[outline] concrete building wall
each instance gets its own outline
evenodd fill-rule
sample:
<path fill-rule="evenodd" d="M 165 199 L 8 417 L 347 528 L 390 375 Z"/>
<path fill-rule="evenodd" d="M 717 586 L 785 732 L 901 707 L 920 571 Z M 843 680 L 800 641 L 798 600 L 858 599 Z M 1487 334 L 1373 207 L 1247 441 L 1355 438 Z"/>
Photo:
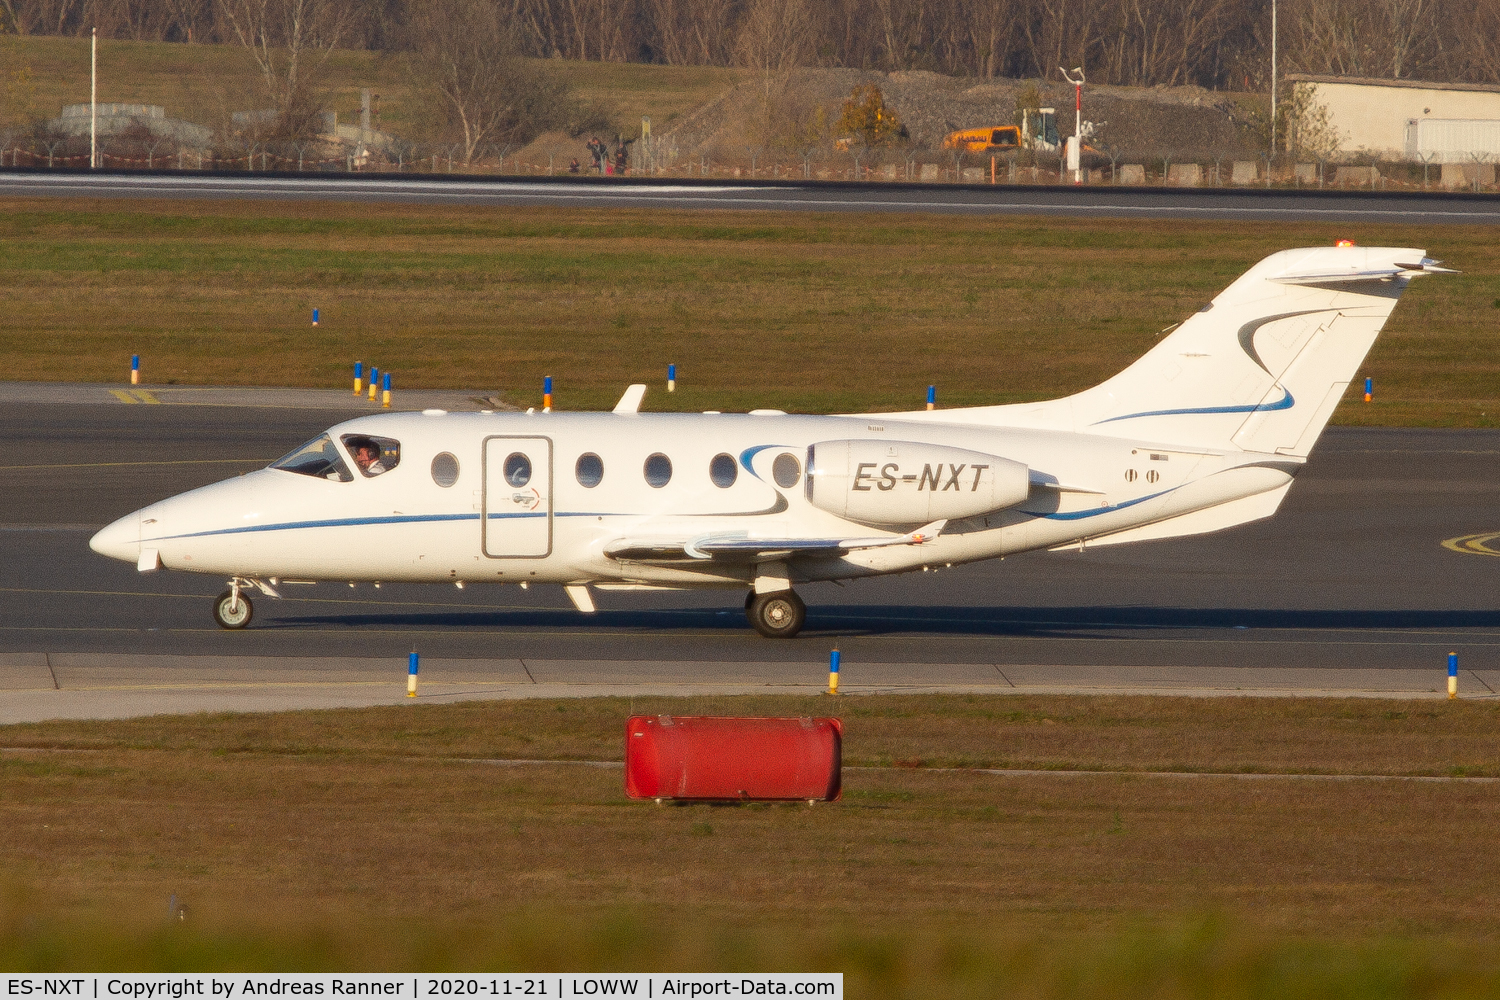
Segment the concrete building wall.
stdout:
<path fill-rule="evenodd" d="M 1288 78 L 1296 88 L 1315 87 L 1314 102 L 1328 108 L 1331 121 L 1342 137 L 1340 152 L 1346 154 L 1369 152 L 1391 160 L 1407 158 L 1406 130 L 1408 122 L 1414 119 L 1479 119 L 1500 120 L 1500 87 L 1483 85 L 1436 84 L 1413 81 L 1388 81 L 1295 75 Z"/>

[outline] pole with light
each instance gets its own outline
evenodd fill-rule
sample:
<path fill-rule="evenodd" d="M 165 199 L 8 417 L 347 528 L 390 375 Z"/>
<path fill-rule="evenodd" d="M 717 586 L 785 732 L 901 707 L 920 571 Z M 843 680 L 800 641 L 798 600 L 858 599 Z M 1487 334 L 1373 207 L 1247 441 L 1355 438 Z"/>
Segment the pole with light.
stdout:
<path fill-rule="evenodd" d="M 91 47 L 91 97 L 90 104 L 91 112 L 90 135 L 90 164 L 91 170 L 97 168 L 97 144 L 96 140 L 97 128 L 97 28 L 93 28 L 92 32 Z"/>
<path fill-rule="evenodd" d="M 1074 173 L 1074 184 L 1081 184 L 1081 87 L 1086 81 L 1082 67 L 1075 67 L 1072 72 L 1078 74 L 1076 79 L 1069 75 L 1069 71 L 1059 65 L 1059 69 L 1065 80 L 1075 86 L 1075 132 L 1068 153 L 1069 165 Z"/>
<path fill-rule="evenodd" d="M 1276 146 L 1277 100 L 1277 0 L 1272 0 L 1271 74 L 1270 154 L 1274 158 Z"/>

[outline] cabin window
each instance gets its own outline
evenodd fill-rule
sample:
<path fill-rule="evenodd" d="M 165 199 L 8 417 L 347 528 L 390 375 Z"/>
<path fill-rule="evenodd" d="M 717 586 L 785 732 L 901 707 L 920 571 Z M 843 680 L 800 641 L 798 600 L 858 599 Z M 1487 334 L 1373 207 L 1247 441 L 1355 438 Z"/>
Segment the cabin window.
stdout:
<path fill-rule="evenodd" d="M 662 488 L 670 481 L 672 474 L 672 463 L 666 455 L 659 453 L 655 453 L 648 457 L 644 464 L 644 477 L 649 486 L 656 488 Z"/>
<path fill-rule="evenodd" d="M 775 458 L 772 469 L 773 477 L 778 486 L 785 488 L 795 487 L 801 476 L 801 465 L 796 457 L 789 453 L 782 453 Z"/>
<path fill-rule="evenodd" d="M 355 465 L 365 478 L 372 478 L 390 471 L 398 465 L 400 460 L 400 445 L 396 440 L 384 437 L 356 434 L 342 436 L 343 443 Z"/>
<path fill-rule="evenodd" d="M 586 488 L 594 488 L 602 482 L 604 471 L 602 460 L 596 453 L 586 453 L 578 458 L 575 468 L 575 475 L 579 484 Z"/>
<path fill-rule="evenodd" d="M 511 487 L 521 487 L 528 484 L 532 475 L 532 466 L 530 460 L 526 455 L 519 453 L 511 453 L 503 462 L 503 474 L 506 481 Z"/>
<path fill-rule="evenodd" d="M 451 487 L 457 482 L 459 474 L 459 462 L 453 454 L 445 452 L 434 457 L 431 464 L 431 474 L 434 481 L 438 486 L 446 488 Z"/>
<path fill-rule="evenodd" d="M 737 480 L 738 466 L 734 458 L 726 453 L 720 453 L 711 460 L 709 470 L 711 480 L 715 486 L 726 489 L 733 486 Z"/>

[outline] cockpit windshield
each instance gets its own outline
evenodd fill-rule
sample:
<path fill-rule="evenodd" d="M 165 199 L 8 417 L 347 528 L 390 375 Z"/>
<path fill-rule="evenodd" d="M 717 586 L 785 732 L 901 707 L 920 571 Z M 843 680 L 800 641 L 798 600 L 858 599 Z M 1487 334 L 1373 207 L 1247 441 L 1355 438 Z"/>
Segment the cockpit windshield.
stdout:
<path fill-rule="evenodd" d="M 342 482 L 352 481 L 353 477 L 342 458 L 336 445 L 328 435 L 324 434 L 298 448 L 274 462 L 270 467 L 299 474 Z"/>

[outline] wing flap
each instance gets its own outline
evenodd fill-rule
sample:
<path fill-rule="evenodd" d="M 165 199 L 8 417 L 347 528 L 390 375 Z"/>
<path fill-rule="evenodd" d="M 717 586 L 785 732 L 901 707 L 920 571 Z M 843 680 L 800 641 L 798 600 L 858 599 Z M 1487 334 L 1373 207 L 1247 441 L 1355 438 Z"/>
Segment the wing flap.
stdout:
<path fill-rule="evenodd" d="M 761 562 L 794 558 L 801 556 L 836 555 L 855 550 L 901 545 L 921 545 L 939 537 L 947 523 L 945 518 L 904 534 L 867 537 L 823 538 L 754 538 L 745 533 L 714 533 L 685 539 L 659 538 L 620 538 L 603 549 L 607 556 L 618 561 L 645 562 L 697 560 L 715 560 L 725 562 Z"/>

